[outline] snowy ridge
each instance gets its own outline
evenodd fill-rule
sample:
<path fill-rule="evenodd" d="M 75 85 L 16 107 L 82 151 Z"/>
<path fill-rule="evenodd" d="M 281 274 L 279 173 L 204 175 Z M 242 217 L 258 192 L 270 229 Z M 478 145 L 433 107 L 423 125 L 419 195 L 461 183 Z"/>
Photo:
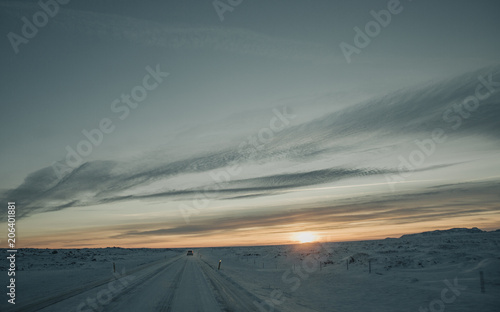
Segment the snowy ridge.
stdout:
<path fill-rule="evenodd" d="M 445 235 L 452 234 L 450 235 L 459 234 L 479 233 L 483 233 L 485 232 L 481 230 L 476 227 L 474 227 L 470 229 L 466 228 L 454 228 L 446 230 L 436 230 L 413 234 L 406 234 L 400 237 L 402 238 L 415 237 L 421 237 L 437 235 Z M 500 230 L 496 230 L 496 231 L 500 231 Z"/>

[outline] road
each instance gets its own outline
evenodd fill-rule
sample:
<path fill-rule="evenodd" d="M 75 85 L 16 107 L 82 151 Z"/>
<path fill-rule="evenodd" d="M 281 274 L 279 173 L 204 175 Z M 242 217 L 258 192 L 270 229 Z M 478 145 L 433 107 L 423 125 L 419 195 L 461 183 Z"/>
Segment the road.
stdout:
<path fill-rule="evenodd" d="M 188 312 L 207 311 L 256 311 L 253 301 L 258 299 L 250 293 L 233 281 L 228 279 L 197 257 L 182 255 L 171 259 L 158 261 L 140 269 L 97 282 L 91 285 L 85 285 L 37 302 L 33 302 L 10 311 L 32 311 L 53 312 L 58 311 L 97 312 L 154 311 L 184 311 Z"/>

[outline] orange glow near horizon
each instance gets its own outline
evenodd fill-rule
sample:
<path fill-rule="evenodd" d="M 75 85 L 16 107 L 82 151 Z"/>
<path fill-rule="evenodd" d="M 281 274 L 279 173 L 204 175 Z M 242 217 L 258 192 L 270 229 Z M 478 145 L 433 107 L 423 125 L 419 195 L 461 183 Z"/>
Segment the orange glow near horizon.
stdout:
<path fill-rule="evenodd" d="M 335 242 L 385 239 L 389 237 L 397 238 L 402 235 L 435 230 L 444 230 L 456 227 L 477 227 L 483 230 L 493 230 L 499 228 L 500 223 L 499 216 L 495 214 L 452 218 L 414 223 L 391 224 L 391 221 L 375 220 L 360 223 L 329 223 L 307 224 L 307 231 L 304 223 L 221 231 L 204 233 L 190 234 L 160 235 L 144 235 L 120 237 L 123 232 L 121 228 L 106 227 L 82 228 L 65 231 L 56 231 L 48 233 L 25 233 L 20 236 L 19 248 L 100 248 L 111 247 L 134 248 L 195 248 L 233 246 L 282 245 L 314 242 Z"/>
<path fill-rule="evenodd" d="M 293 240 L 300 242 L 301 244 L 306 243 L 308 243 L 316 241 L 317 239 L 316 235 L 311 232 L 298 232 L 293 235 Z"/>

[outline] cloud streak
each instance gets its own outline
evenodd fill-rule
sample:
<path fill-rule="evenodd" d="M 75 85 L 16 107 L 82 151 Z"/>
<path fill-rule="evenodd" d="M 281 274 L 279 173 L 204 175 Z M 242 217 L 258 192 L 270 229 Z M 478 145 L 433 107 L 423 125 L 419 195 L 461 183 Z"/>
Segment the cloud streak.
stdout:
<path fill-rule="evenodd" d="M 490 73 L 495 80 L 500 76 L 500 66 L 473 72 L 447 81 L 430 84 L 419 88 L 404 90 L 343 109 L 323 117 L 292 126 L 275 135 L 271 144 L 265 145 L 257 152 L 239 148 L 239 144 L 232 142 L 217 151 L 207 151 L 194 154 L 186 152 L 186 156 L 173 161 L 157 160 L 152 163 L 142 162 L 94 161 L 83 164 L 61 180 L 56 177 L 51 167 L 44 168 L 30 174 L 20 186 L 3 193 L 2 197 L 17 201 L 25 207 L 18 217 L 25 217 L 37 213 L 67 209 L 71 207 L 104 204 L 135 199 L 169 198 L 175 200 L 186 200 L 203 191 L 216 199 L 250 199 L 272 195 L 278 190 L 282 193 L 306 186 L 314 186 L 356 178 L 360 179 L 398 172 L 397 163 L 374 161 L 386 158 L 394 159 L 400 149 L 427 131 L 446 126 L 441 113 L 452 104 L 474 93 L 479 75 L 486 76 Z M 481 103 L 481 107 L 460 130 L 461 137 L 478 137 L 493 143 L 498 149 L 500 109 L 500 91 Z M 245 173 L 214 188 L 215 181 L 207 179 L 180 187 L 176 186 L 176 181 L 188 175 L 205 174 L 235 164 L 247 168 Z M 447 167 L 464 165 L 468 162 L 451 158 L 444 162 L 426 165 L 414 172 L 433 172 Z M 165 180 L 163 187 L 146 191 L 137 189 Z M 275 164 L 272 170 L 266 169 L 266 164 Z M 443 154 L 450 153 L 443 146 Z M 294 165 L 292 170 L 288 167 L 290 163 Z"/>
<path fill-rule="evenodd" d="M 205 218 L 195 221 L 191 224 L 177 224 L 167 228 L 159 228 L 152 230 L 138 231 L 136 225 L 131 225 L 129 230 L 122 228 L 123 233 L 115 236 L 114 238 L 123 238 L 148 235 L 206 235 L 218 232 L 233 231 L 244 228 L 262 228 L 285 225 L 302 224 L 305 230 L 319 230 L 326 226 L 328 228 L 335 224 L 335 229 L 350 228 L 352 222 L 377 222 L 382 221 L 386 224 L 406 224 L 411 223 L 444 220 L 451 217 L 471 216 L 480 213 L 496 212 L 500 211 L 500 207 L 497 203 L 500 196 L 495 194 L 494 190 L 500 186 L 500 182 L 483 182 L 479 183 L 467 183 L 436 188 L 432 188 L 419 192 L 406 193 L 389 197 L 379 196 L 361 199 L 355 202 L 325 205 L 326 204 L 311 203 L 312 207 L 303 207 L 291 206 L 273 211 L 262 212 L 258 214 L 252 213 L 244 213 L 230 217 L 219 217 L 215 219 Z M 476 202 L 470 202 L 470 198 L 477 198 Z M 489 202 L 488 206 L 483 204 Z"/>

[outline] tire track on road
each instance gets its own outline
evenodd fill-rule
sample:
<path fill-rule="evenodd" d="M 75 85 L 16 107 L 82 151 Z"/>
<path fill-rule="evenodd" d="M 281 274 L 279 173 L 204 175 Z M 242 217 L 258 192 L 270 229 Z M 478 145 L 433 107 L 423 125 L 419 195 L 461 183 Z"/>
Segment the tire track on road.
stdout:
<path fill-rule="evenodd" d="M 76 296 L 93 290 L 97 288 L 112 282 L 118 280 L 114 275 L 113 277 L 102 279 L 98 281 L 81 286 L 64 293 L 55 295 L 51 297 L 42 299 L 19 307 L 16 307 L 7 311 L 12 311 L 35 312 L 49 307 L 58 303 Z M 132 274 L 146 270 L 165 261 L 164 259 L 161 259 L 134 269 L 121 276 L 120 279 L 130 277 Z M 176 261 L 180 260 L 182 257 L 180 255 L 169 261 L 153 272 L 161 271 L 172 264 Z M 126 287 L 125 289 L 135 287 L 133 284 Z M 123 292 L 122 290 L 118 296 L 120 296 Z"/>
<path fill-rule="evenodd" d="M 164 265 L 157 269 L 152 272 L 142 275 L 139 280 L 134 283 L 132 283 L 128 286 L 122 290 L 116 295 L 112 299 L 109 304 L 106 305 L 106 310 L 112 310 L 115 308 L 115 304 L 118 300 L 131 291 L 136 288 L 143 284 L 148 282 L 152 279 L 161 274 L 166 270 L 170 268 L 175 263 L 184 257 L 180 255 L 169 261 Z"/>
<path fill-rule="evenodd" d="M 170 287 L 171 290 L 159 305 L 159 307 L 157 311 L 166 312 L 170 312 L 173 300 L 178 289 L 179 284 L 185 269 L 187 262 L 186 260 L 181 270 L 177 273 Z"/>
<path fill-rule="evenodd" d="M 257 310 L 257 306 L 253 302 L 259 302 L 262 300 L 234 281 L 227 278 L 220 274 L 217 274 L 209 264 L 202 260 L 198 261 L 198 262 L 208 280 L 219 295 L 218 297 L 222 300 L 220 303 L 225 309 L 225 311 L 244 311 L 253 312 Z M 275 307 L 273 311 L 280 312 L 280 310 Z"/>

